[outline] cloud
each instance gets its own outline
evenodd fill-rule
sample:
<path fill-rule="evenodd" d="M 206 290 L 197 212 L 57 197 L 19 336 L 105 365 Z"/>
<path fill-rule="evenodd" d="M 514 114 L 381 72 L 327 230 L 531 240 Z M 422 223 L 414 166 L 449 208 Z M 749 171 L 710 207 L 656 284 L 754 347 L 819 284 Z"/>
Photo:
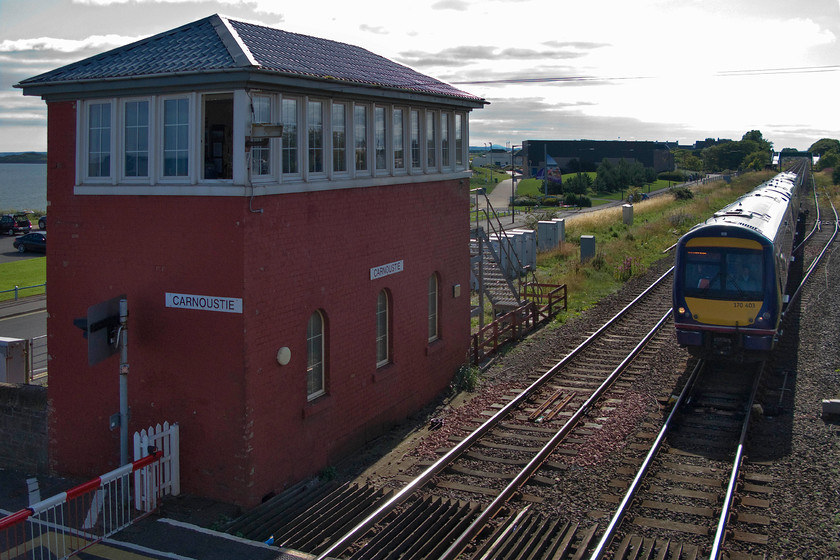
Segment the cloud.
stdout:
<path fill-rule="evenodd" d="M 464 0 L 441 0 L 431 5 L 431 8 L 435 10 L 445 10 L 466 11 L 470 9 L 470 3 Z"/>
<path fill-rule="evenodd" d="M 130 37 L 110 34 L 112 35 L 95 35 L 79 40 L 44 37 L 0 41 L 0 52 L 17 53 L 24 53 L 30 51 L 45 51 L 65 53 L 77 53 L 85 51 L 94 51 L 101 52 L 137 41 L 145 37 L 141 36 Z"/>
<path fill-rule="evenodd" d="M 386 35 L 390 32 L 385 27 L 381 26 L 372 26 L 365 24 L 361 24 L 359 27 L 360 31 L 381 35 Z"/>
<path fill-rule="evenodd" d="M 481 45 L 465 45 L 448 48 L 433 52 L 416 50 L 399 52 L 399 60 L 405 64 L 418 67 L 435 66 L 462 66 L 469 63 L 508 61 L 517 61 L 564 60 L 581 58 L 587 54 L 577 43 L 574 47 L 568 44 L 559 44 L 554 48 L 540 49 L 521 47 L 498 48 L 493 46 Z"/>

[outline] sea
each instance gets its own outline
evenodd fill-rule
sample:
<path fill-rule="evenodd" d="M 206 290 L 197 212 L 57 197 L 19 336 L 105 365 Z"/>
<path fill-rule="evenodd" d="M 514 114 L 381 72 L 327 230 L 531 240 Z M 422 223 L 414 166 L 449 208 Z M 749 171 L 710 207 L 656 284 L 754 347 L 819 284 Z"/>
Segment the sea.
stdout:
<path fill-rule="evenodd" d="M 0 163 L 0 212 L 5 213 L 9 211 L 35 211 L 46 212 L 47 207 L 46 186 L 47 168 L 46 164 L 8 163 Z"/>

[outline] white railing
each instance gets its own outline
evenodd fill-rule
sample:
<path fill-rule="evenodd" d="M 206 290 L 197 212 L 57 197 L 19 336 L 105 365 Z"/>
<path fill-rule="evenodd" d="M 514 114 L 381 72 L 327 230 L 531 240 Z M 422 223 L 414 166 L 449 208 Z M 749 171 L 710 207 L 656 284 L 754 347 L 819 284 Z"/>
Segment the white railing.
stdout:
<path fill-rule="evenodd" d="M 157 452 L 140 460 L 123 466 L 95 479 L 32 505 L 0 520 L 0 560 L 47 558 L 66 559 L 125 528 L 137 520 L 149 514 L 153 510 L 139 510 L 132 507 L 131 494 L 132 474 L 143 473 L 144 480 L 148 481 L 149 492 L 157 494 L 154 482 L 162 452 Z M 145 504 L 157 503 L 157 496 L 154 500 L 146 499 Z"/>
<path fill-rule="evenodd" d="M 0 560 L 47 559 L 66 559 L 121 530 L 156 510 L 163 494 L 180 494 L 178 424 L 165 423 L 134 434 L 135 461 L 81 485 L 30 506 L 0 520 Z"/>
<path fill-rule="evenodd" d="M 160 472 L 151 478 L 160 482 L 160 495 L 180 495 L 179 434 L 179 425 L 175 423 L 171 425 L 166 421 L 162 426 L 158 425 L 134 433 L 134 461 L 139 460 L 156 451 L 160 451 L 164 454 L 156 467 Z M 156 504 L 146 504 L 143 500 L 155 499 L 157 492 L 151 492 L 144 472 L 135 472 L 135 488 L 143 491 L 135 491 L 135 506 L 138 510 L 150 507 L 155 510 Z"/>

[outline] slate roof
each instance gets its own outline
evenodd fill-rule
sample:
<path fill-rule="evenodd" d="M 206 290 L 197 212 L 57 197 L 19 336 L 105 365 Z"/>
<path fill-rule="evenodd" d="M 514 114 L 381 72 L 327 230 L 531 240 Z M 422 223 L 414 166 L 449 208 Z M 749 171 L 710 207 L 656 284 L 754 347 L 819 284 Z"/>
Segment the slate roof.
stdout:
<path fill-rule="evenodd" d="M 22 88 L 77 83 L 85 83 L 144 77 L 163 77 L 174 74 L 190 74 L 236 70 L 250 70 L 292 77 L 311 78 L 456 98 L 484 104 L 480 98 L 359 47 L 325 39 L 293 33 L 215 15 L 22 81 L 16 86 Z"/>

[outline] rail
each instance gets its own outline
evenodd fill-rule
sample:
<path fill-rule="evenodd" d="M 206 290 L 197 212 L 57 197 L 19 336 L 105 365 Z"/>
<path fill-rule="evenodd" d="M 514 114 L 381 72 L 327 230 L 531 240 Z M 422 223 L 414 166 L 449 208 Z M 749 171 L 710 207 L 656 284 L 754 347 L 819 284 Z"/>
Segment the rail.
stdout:
<path fill-rule="evenodd" d="M 516 341 L 539 325 L 549 320 L 559 313 L 561 304 L 563 310 L 567 310 L 567 285 L 542 284 L 526 283 L 521 292 L 526 301 L 520 307 L 505 314 L 477 331 L 472 337 L 472 355 L 474 364 L 478 365 L 482 359 L 497 352 L 499 348 L 509 342 Z"/>
<path fill-rule="evenodd" d="M 490 431 L 538 389 L 547 383 L 555 374 L 560 369 L 570 362 L 598 339 L 603 333 L 620 320 L 641 300 L 653 291 L 673 273 L 672 267 L 603 325 L 529 386 L 518 394 L 476 429 L 465 437 L 441 457 L 405 486 L 394 494 L 366 516 L 352 528 L 339 537 L 317 556 L 315 560 L 323 560 L 337 556 L 378 522 L 392 512 L 403 502 L 446 468 L 478 440 Z"/>
<path fill-rule="evenodd" d="M 748 403 L 745 407 L 746 411 L 738 445 L 723 504 L 711 550 L 709 560 L 718 560 L 721 556 L 723 547 L 726 537 L 726 529 L 739 479 L 740 471 L 744 457 L 744 450 L 747 439 L 752 407 L 759 389 L 760 382 L 766 363 L 765 361 L 756 377 Z"/>
<path fill-rule="evenodd" d="M 160 462 L 164 452 L 158 451 L 153 454 L 123 466 L 108 473 L 0 519 L 0 560 L 11 560 L 34 557 L 47 551 L 46 557 L 61 559 L 68 558 L 112 535 L 153 512 L 158 507 L 160 496 Z M 137 496 L 139 509 L 134 507 L 132 492 Z"/>
<path fill-rule="evenodd" d="M 14 288 L 6 290 L 0 290 L 0 301 L 7 301 L 3 296 L 3 294 L 13 293 L 15 301 L 19 300 L 21 291 L 33 289 L 42 288 L 46 291 L 46 283 L 29 286 L 22 287 L 15 285 Z"/>
<path fill-rule="evenodd" d="M 490 231 L 500 239 L 505 239 L 504 243 L 499 243 L 501 249 L 510 263 L 516 263 L 517 269 L 517 276 L 520 282 L 520 292 L 521 290 L 521 279 L 523 274 L 528 278 L 529 282 L 537 284 L 537 279 L 535 271 L 528 267 L 523 266 L 517 254 L 513 251 L 511 238 L 507 234 L 496 211 L 490 202 L 485 189 L 481 188 L 470 191 L 476 198 L 476 222 L 475 227 L 479 229 L 480 215 L 483 214 L 485 218 L 488 231 Z M 479 195 L 484 196 L 486 207 L 482 211 L 479 207 L 478 200 Z M 495 218 L 495 224 L 491 218 Z"/>
<path fill-rule="evenodd" d="M 441 556 L 439 560 L 453 560 L 459 556 L 470 542 L 501 510 L 514 494 L 539 468 L 566 437 L 578 424 L 633 360 L 660 330 L 670 317 L 672 309 L 668 309 L 656 324 L 609 375 L 576 412 L 569 417 L 565 424 L 561 427 L 497 497 L 481 513 L 478 517 L 450 546 Z"/>
<path fill-rule="evenodd" d="M 630 485 L 597 546 L 591 555 L 589 560 L 600 560 L 603 556 L 611 542 L 614 534 L 624 517 L 652 463 L 665 439 L 666 435 L 672 424 L 678 411 L 687 398 L 699 374 L 706 363 L 702 361 L 696 365 L 673 406 L 669 415 L 641 465 L 634 479 Z"/>

